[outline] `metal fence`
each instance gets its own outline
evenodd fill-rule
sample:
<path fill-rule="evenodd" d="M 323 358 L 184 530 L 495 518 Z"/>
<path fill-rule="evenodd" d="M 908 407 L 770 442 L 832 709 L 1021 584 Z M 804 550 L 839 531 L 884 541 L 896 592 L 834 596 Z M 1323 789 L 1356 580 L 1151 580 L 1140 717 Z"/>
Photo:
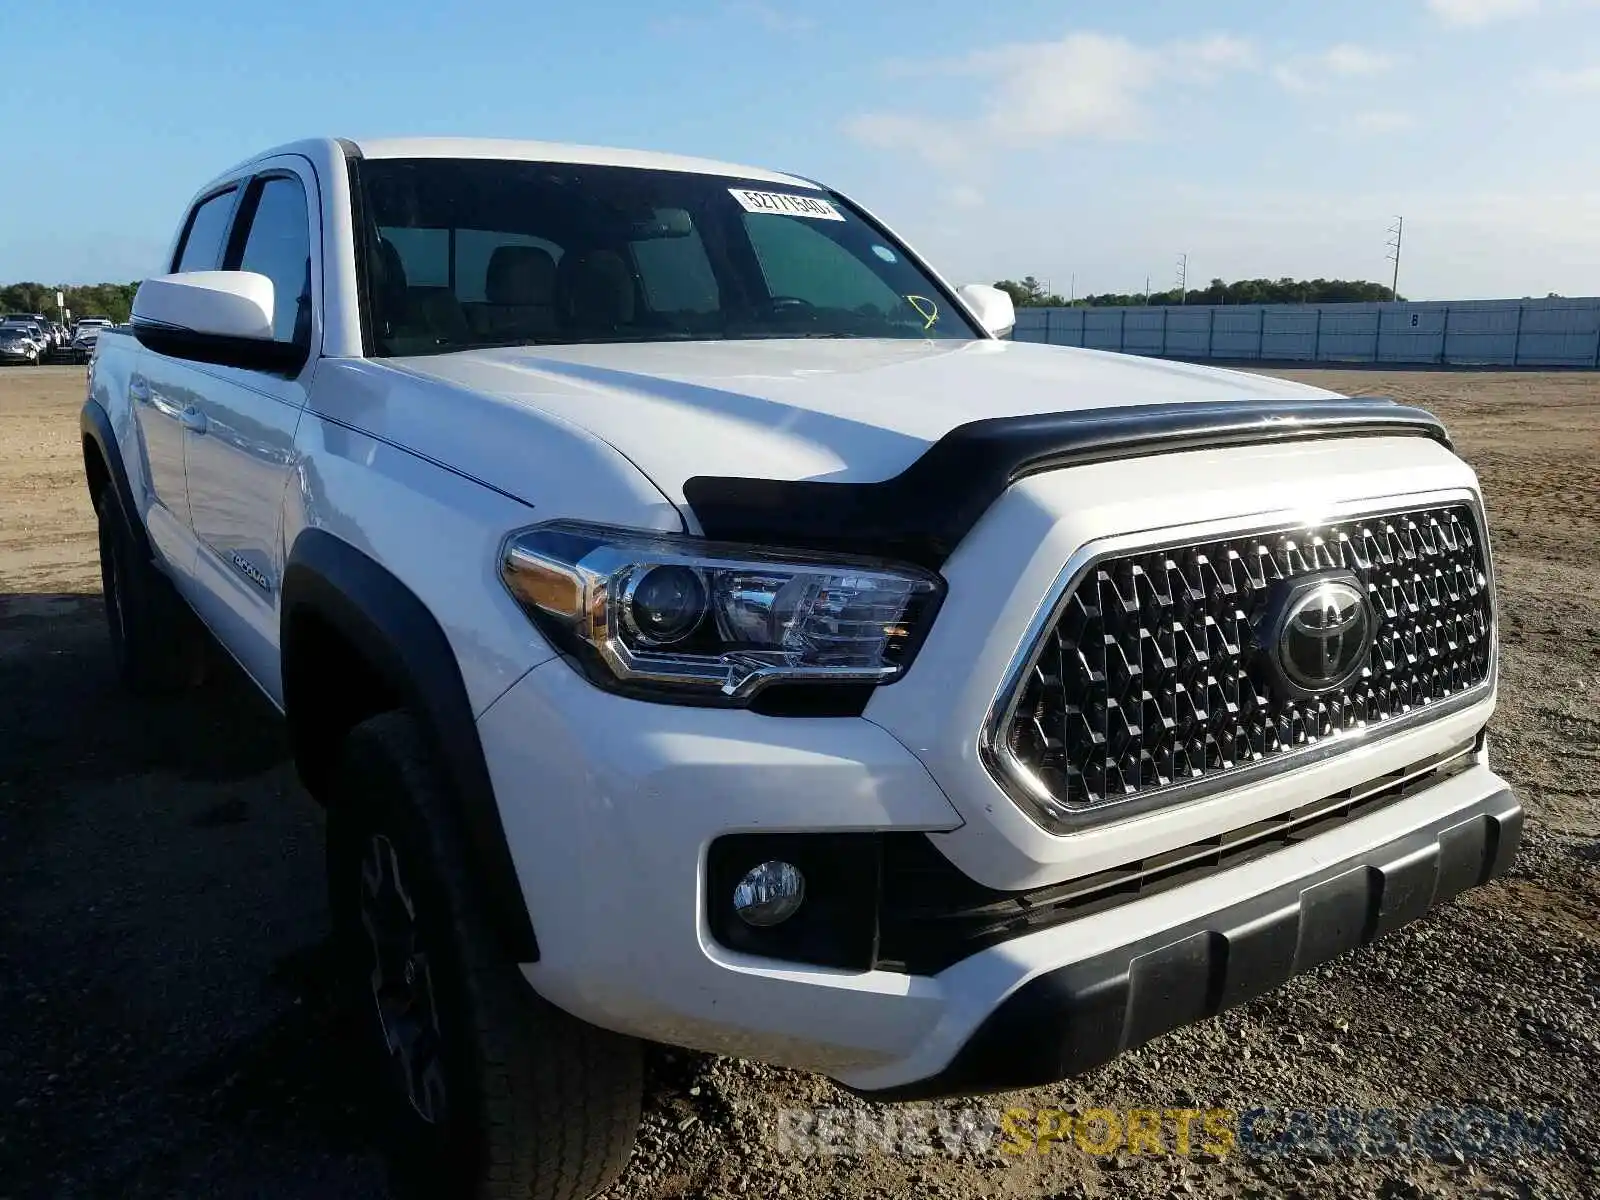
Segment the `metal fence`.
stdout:
<path fill-rule="evenodd" d="M 1600 298 L 1293 305 L 1019 308 L 1014 339 L 1174 358 L 1600 368 Z"/>

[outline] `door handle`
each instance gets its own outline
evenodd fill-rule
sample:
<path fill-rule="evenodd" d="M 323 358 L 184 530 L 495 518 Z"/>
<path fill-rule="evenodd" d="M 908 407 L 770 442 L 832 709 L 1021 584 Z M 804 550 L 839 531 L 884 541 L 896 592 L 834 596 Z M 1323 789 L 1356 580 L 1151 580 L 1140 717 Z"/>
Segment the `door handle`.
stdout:
<path fill-rule="evenodd" d="M 208 423 L 205 415 L 193 406 L 188 406 L 179 415 L 179 420 L 183 428 L 198 435 L 202 435 L 207 432 Z"/>
<path fill-rule="evenodd" d="M 148 382 L 144 377 L 136 375 L 130 378 L 128 389 L 128 395 L 131 402 L 146 403 L 152 398 Z"/>

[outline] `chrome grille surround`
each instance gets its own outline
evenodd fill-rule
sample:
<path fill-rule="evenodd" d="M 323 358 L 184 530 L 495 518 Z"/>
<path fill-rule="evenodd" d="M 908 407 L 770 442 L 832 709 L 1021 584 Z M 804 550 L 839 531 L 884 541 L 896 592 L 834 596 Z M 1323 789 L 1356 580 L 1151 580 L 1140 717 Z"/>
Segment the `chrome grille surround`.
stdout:
<path fill-rule="evenodd" d="M 979 738 L 980 753 L 990 773 L 1034 821 L 1053 834 L 1109 822 L 1236 787 L 1356 749 L 1479 702 L 1494 691 L 1498 655 L 1493 573 L 1486 523 L 1475 491 L 1456 489 L 1323 506 L 1312 512 L 1281 512 L 1122 535 L 1090 542 L 1072 555 L 1034 616 L 995 696 Z M 1365 586 L 1379 625 L 1366 668 L 1345 688 L 1303 702 L 1272 693 L 1254 634 L 1275 581 L 1332 568 L 1351 569 Z M 1110 623 L 1079 594 L 1089 584 L 1114 601 Z M 1135 580 L 1133 566 L 1158 568 L 1166 583 Z M 1087 632 L 1089 653 L 1081 652 L 1077 639 Z"/>

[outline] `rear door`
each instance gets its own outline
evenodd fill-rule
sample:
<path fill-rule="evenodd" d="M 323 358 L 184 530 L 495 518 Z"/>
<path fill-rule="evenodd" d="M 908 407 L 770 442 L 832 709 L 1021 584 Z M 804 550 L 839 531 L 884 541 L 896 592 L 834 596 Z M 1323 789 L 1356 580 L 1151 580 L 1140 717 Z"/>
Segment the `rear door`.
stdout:
<path fill-rule="evenodd" d="M 175 361 L 140 349 L 128 379 L 128 399 L 138 427 L 149 493 L 144 508 L 146 525 L 156 549 L 183 585 L 193 570 L 194 546 L 187 496 L 183 423 L 196 409 L 196 397 Z M 169 269 L 175 272 L 213 269 L 220 263 L 233 212 L 239 198 L 239 188 L 231 183 L 201 198 L 191 210 Z"/>
<path fill-rule="evenodd" d="M 296 376 L 202 363 L 177 365 L 197 413 L 183 428 L 190 514 L 198 543 L 196 608 L 270 697 L 281 700 L 281 673 L 278 653 L 279 589 L 284 562 L 281 523 L 284 496 L 293 467 L 294 437 L 316 362 L 314 353 Z M 290 157 L 269 162 L 245 183 L 221 264 L 223 270 L 247 270 L 267 276 L 275 284 L 274 339 L 320 346 L 313 274 L 321 266 L 311 247 L 320 243 L 320 204 L 315 174 L 304 159 Z"/>

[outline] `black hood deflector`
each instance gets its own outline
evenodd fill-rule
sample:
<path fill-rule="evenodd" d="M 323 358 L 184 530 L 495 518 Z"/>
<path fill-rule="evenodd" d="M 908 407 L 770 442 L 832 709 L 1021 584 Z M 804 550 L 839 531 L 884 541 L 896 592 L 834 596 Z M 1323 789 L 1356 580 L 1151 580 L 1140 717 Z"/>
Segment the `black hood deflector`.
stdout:
<path fill-rule="evenodd" d="M 997 498 L 1015 481 L 1036 473 L 1091 463 L 1175 452 L 1353 436 L 1424 436 L 1451 447 L 1444 425 L 1430 412 L 1379 398 L 1329 398 L 1298 401 L 1143 405 L 1094 410 L 984 419 L 964 424 L 945 434 L 901 474 L 880 482 L 843 483 L 698 476 L 686 481 L 683 492 L 707 538 L 887 558 L 938 569 Z"/>

